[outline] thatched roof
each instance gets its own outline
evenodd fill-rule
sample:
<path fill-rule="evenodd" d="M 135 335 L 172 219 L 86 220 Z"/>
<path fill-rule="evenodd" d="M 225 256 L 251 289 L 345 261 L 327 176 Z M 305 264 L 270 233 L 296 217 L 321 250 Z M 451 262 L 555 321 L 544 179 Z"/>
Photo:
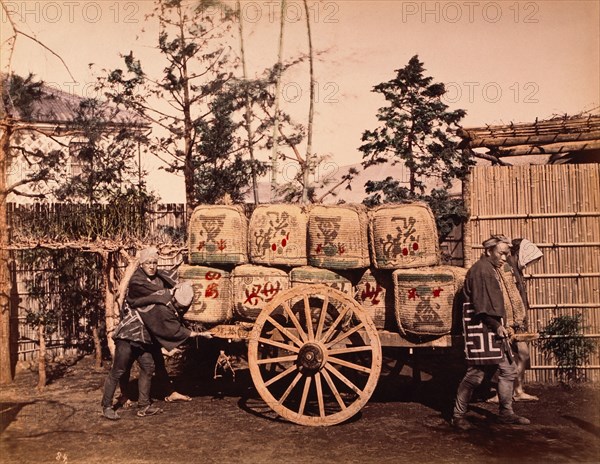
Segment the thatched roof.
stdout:
<path fill-rule="evenodd" d="M 498 158 L 510 156 L 535 155 L 543 154 L 552 155 L 551 160 L 567 154 L 584 154 L 593 158 L 600 149 L 600 114 L 591 114 L 586 116 L 559 117 L 531 123 L 524 123 L 468 128 L 460 129 L 457 134 L 463 139 L 459 147 L 467 149 L 488 148 L 488 155 Z"/>

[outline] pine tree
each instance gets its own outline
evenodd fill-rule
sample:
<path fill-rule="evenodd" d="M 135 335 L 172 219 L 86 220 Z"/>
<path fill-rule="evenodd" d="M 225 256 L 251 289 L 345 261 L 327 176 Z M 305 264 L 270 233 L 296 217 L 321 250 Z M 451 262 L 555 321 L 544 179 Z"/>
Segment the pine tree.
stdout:
<path fill-rule="evenodd" d="M 389 177 L 381 181 L 369 181 L 366 185 L 366 192 L 372 195 L 364 201 L 371 205 L 383 202 L 398 202 L 410 200 L 424 200 L 429 202 L 436 215 L 442 236 L 450 230 L 449 221 L 456 222 L 464 215 L 460 200 L 450 199 L 447 192 L 455 179 L 465 179 L 472 159 L 458 150 L 452 136 L 466 112 L 460 109 L 451 112 L 441 98 L 446 93 L 445 84 L 434 82 L 432 77 L 426 76 L 423 64 L 415 54 L 404 68 L 396 70 L 396 75 L 392 80 L 376 85 L 372 90 L 385 98 L 387 105 L 378 110 L 377 117 L 381 124 L 377 129 L 364 131 L 362 138 L 363 144 L 359 149 L 363 154 L 363 167 L 385 163 L 402 163 L 409 172 L 408 186 L 403 185 L 399 180 Z M 425 178 L 437 178 L 440 187 L 427 191 Z"/>

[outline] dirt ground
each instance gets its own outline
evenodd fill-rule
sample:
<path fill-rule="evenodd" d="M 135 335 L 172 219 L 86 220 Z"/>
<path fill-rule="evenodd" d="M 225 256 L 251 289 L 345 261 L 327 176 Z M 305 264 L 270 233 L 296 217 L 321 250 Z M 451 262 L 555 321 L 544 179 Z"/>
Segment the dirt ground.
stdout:
<path fill-rule="evenodd" d="M 387 353 L 387 362 L 373 397 L 357 416 L 340 425 L 322 428 L 305 427 L 285 422 L 274 415 L 259 398 L 252 385 L 242 360 L 237 362 L 236 381 L 213 380 L 210 356 L 199 361 L 190 357 L 169 370 L 176 375 L 176 388 L 194 398 L 190 403 L 158 403 L 165 409 L 161 415 L 138 418 L 134 409 L 120 410 L 121 420 L 114 423 L 101 417 L 99 403 L 107 368 L 94 370 L 89 356 L 57 370 L 43 394 L 36 391 L 37 374 L 27 371 L 19 373 L 14 383 L 0 391 L 0 463 L 217 463 L 435 463 L 506 463 L 600 463 L 600 387 L 588 384 L 569 389 L 560 386 L 530 385 L 527 391 L 541 397 L 539 402 L 520 402 L 515 405 L 516 412 L 531 419 L 531 426 L 502 426 L 495 421 L 497 406 L 485 402 L 473 403 L 469 415 L 476 428 L 467 432 L 455 431 L 448 422 L 452 399 L 463 370 L 453 367 L 460 354 L 442 354 L 438 352 L 418 356 L 422 380 L 415 383 L 412 373 L 414 355 L 401 370 L 398 352 Z"/>

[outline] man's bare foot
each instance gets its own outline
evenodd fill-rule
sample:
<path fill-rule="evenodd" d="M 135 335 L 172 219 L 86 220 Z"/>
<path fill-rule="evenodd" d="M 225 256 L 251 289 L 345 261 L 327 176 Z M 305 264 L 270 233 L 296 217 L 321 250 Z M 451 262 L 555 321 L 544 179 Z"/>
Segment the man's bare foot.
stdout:
<path fill-rule="evenodd" d="M 185 395 L 180 393 L 176 391 L 173 391 L 169 396 L 165 397 L 165 402 L 188 402 L 192 400 L 188 395 Z"/>
<path fill-rule="evenodd" d="M 514 397 L 513 395 L 513 400 L 516 401 L 538 401 L 539 399 L 537 396 L 531 395 L 524 392 L 519 392 L 521 393 L 515 393 Z"/>

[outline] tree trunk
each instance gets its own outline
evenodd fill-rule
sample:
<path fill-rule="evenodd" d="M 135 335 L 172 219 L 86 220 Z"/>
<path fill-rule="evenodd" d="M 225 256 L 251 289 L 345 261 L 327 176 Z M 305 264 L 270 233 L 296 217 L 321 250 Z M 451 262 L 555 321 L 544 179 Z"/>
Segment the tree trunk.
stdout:
<path fill-rule="evenodd" d="M 255 205 L 259 205 L 258 183 L 254 163 L 255 158 L 254 155 L 254 145 L 252 125 L 252 111 L 251 102 L 249 96 L 246 96 L 245 121 L 245 125 L 248 138 L 248 148 L 250 160 L 252 161 L 252 180 L 254 201 Z M 247 81 L 247 71 L 243 35 L 243 20 L 240 1 L 238 0 L 236 4 L 238 14 L 240 43 L 240 49 L 243 75 L 243 79 Z"/>
<path fill-rule="evenodd" d="M 312 150 L 313 123 L 314 115 L 314 108 L 315 94 L 314 89 L 315 85 L 314 76 L 314 62 L 311 30 L 310 23 L 310 17 L 308 4 L 306 0 L 304 0 L 304 4 L 306 16 L 306 22 L 309 50 L 310 78 L 310 100 L 307 135 L 307 145 L 304 169 L 303 172 L 303 180 L 302 201 L 303 205 L 308 203 L 308 195 L 310 179 L 310 170 L 313 157 Z"/>
<path fill-rule="evenodd" d="M 120 318 L 120 311 L 125 299 L 127 289 L 130 278 L 137 268 L 139 263 L 138 259 L 131 256 L 124 250 L 120 250 L 118 256 L 126 262 L 127 266 L 118 284 L 115 269 L 119 264 L 119 260 L 114 254 L 109 263 L 109 253 L 103 254 L 103 258 L 105 289 L 105 313 L 106 333 L 108 346 L 111 356 L 114 356 L 115 345 L 112 336 Z"/>
<path fill-rule="evenodd" d="M 114 356 L 115 347 L 112 335 L 117 324 L 119 318 L 118 309 L 115 313 L 116 303 L 116 297 L 113 284 L 114 278 L 114 272 L 112 264 L 113 260 L 110 252 L 106 252 L 102 254 L 105 305 L 105 318 L 107 341 L 108 346 L 111 356 Z"/>
<path fill-rule="evenodd" d="M 37 390 L 40 391 L 44 390 L 46 386 L 46 353 L 45 330 L 45 324 L 40 323 L 38 327 L 39 346 L 38 361 L 38 381 Z"/>
<path fill-rule="evenodd" d="M 273 132 L 273 139 L 271 159 L 271 201 L 273 201 L 277 187 L 278 155 L 278 144 L 277 142 L 279 134 L 279 107 L 281 87 L 282 59 L 283 53 L 284 33 L 286 0 L 282 0 L 281 5 L 281 11 L 278 52 L 277 70 L 277 74 L 275 92 L 275 102 Z"/>
<path fill-rule="evenodd" d="M 92 334 L 94 343 L 95 353 L 95 368 L 99 369 L 102 368 L 102 347 L 98 327 L 94 326 L 92 329 Z"/>
<path fill-rule="evenodd" d="M 0 384 L 4 384 L 12 382 L 13 378 L 10 335 L 11 322 L 10 317 L 11 313 L 10 308 L 11 282 L 9 271 L 9 253 L 8 249 L 9 239 L 9 231 L 7 221 L 7 210 L 6 199 L 7 177 L 9 158 L 9 144 L 11 136 L 10 126 L 5 126 L 0 141 Z"/>

